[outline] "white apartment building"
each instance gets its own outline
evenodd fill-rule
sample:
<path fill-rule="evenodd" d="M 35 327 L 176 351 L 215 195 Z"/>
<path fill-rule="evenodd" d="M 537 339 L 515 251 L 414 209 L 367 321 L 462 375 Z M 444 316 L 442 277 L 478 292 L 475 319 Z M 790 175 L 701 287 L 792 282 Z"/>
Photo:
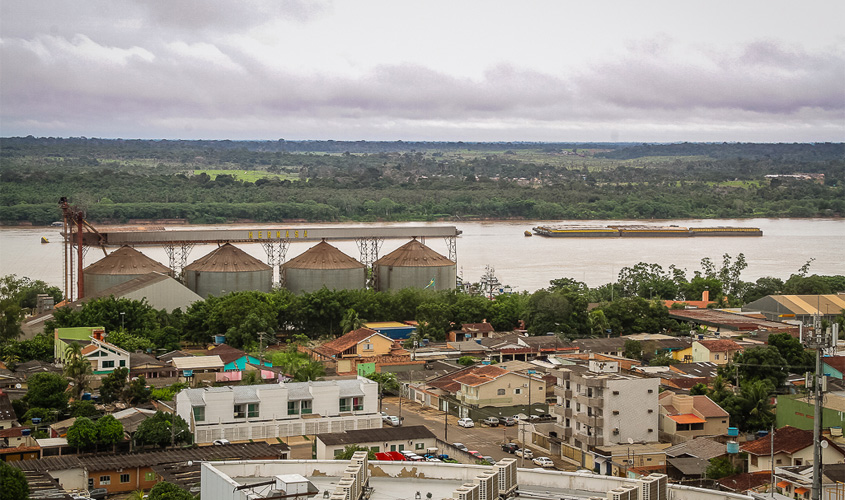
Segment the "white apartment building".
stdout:
<path fill-rule="evenodd" d="M 634 442 L 639 443 L 658 442 L 659 407 L 658 402 L 659 378 L 641 378 L 620 374 L 618 362 L 589 360 L 589 366 L 572 365 L 553 372 L 558 380 L 555 389 L 557 404 L 553 411 L 557 418 L 555 429 L 561 441 L 579 449 L 586 450 L 593 446 L 604 446 Z"/>
<path fill-rule="evenodd" d="M 381 428 L 382 422 L 378 409 L 378 384 L 370 379 L 359 377 L 354 379 L 186 389 L 176 394 L 176 410 L 178 415 L 189 422 L 196 444 L 210 443 L 218 439 L 227 439 L 233 441 L 319 434 L 357 429 Z"/>

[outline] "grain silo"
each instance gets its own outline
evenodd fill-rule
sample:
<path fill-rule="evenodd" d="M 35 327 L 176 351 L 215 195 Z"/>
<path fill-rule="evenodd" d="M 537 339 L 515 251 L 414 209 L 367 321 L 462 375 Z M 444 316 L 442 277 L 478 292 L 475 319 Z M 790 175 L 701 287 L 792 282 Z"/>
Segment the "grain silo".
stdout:
<path fill-rule="evenodd" d="M 285 287 L 295 293 L 308 293 L 318 290 L 324 286 L 330 289 L 362 289 L 366 287 L 366 267 L 361 263 L 323 240 L 305 252 L 282 265 L 282 271 Z"/>
<path fill-rule="evenodd" d="M 428 288 L 439 290 L 454 289 L 456 285 L 456 263 L 434 251 L 415 239 L 397 249 L 376 261 L 373 265 L 379 291 L 396 290 L 407 288 Z"/>
<path fill-rule="evenodd" d="M 230 244 L 226 243 L 205 256 L 186 266 L 184 270 L 186 283 L 189 288 L 205 299 L 210 295 L 221 296 L 231 292 L 252 290 L 266 292 L 271 291 L 273 272 L 271 267 L 246 253 L 242 250 Z"/>
<path fill-rule="evenodd" d="M 162 264 L 148 257 L 130 246 L 123 246 L 100 260 L 86 267 L 83 271 L 85 296 L 91 296 L 116 285 L 121 284 L 152 272 L 170 274 L 171 270 Z"/>

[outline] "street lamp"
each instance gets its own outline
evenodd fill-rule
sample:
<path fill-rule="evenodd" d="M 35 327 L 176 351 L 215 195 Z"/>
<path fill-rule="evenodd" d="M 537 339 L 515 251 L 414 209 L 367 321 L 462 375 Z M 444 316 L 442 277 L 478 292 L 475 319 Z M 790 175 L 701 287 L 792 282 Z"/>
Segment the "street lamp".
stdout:
<path fill-rule="evenodd" d="M 121 330 L 124 330 L 125 332 L 125 312 L 120 312 L 121 320 Z"/>

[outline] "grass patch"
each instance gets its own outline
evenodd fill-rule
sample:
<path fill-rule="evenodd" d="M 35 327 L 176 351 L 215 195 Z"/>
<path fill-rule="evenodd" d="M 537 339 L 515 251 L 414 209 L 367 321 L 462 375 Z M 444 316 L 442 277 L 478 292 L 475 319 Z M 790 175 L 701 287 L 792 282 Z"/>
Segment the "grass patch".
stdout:
<path fill-rule="evenodd" d="M 277 174 L 259 170 L 223 169 L 200 169 L 192 171 L 194 175 L 199 175 L 203 173 L 207 174 L 213 180 L 220 175 L 232 175 L 236 180 L 253 183 L 259 179 L 298 180 L 298 176 L 287 174 Z"/>

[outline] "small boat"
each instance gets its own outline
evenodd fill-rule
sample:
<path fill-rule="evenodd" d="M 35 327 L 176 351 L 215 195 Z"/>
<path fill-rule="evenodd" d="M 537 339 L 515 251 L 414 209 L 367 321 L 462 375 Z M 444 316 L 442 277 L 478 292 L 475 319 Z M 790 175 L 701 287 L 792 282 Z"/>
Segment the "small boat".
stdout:
<path fill-rule="evenodd" d="M 526 230 L 525 232 L 524 230 L 524 236 L 529 237 L 533 236 L 533 235 L 530 231 Z"/>
<path fill-rule="evenodd" d="M 49 240 L 45 237 L 42 236 L 41 239 L 41 243 L 44 244 L 49 243 Z"/>

